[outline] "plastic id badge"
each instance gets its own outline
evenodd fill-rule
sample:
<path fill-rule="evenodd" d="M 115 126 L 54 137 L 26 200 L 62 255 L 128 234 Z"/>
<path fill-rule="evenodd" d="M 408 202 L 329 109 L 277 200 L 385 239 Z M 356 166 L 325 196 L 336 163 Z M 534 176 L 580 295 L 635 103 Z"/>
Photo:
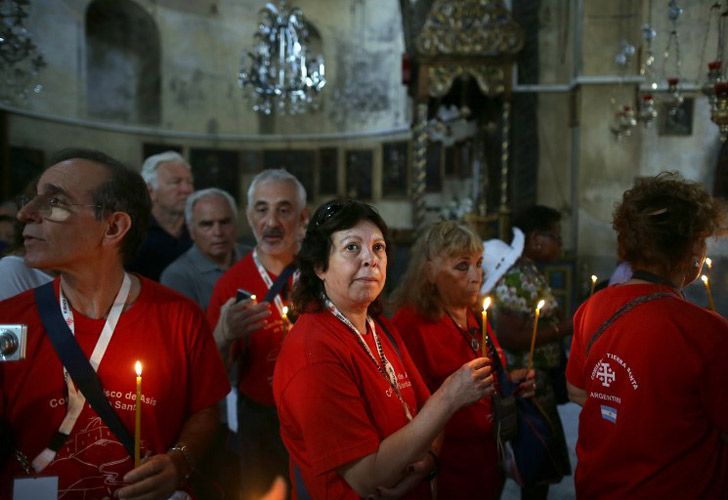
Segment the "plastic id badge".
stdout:
<path fill-rule="evenodd" d="M 58 496 L 58 476 L 47 476 L 45 477 L 38 477 L 18 478 L 14 480 L 13 493 L 13 500 L 55 500 Z"/>

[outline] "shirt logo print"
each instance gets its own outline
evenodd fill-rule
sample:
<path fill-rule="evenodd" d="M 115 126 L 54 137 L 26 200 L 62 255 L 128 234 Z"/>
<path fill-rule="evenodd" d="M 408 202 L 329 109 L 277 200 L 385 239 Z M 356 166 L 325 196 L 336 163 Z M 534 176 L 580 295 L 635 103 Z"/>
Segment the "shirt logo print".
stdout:
<path fill-rule="evenodd" d="M 611 369 L 610 365 L 606 362 L 601 362 L 597 371 L 596 376 L 601 382 L 604 387 L 610 387 L 612 382 L 616 379 L 616 373 Z"/>

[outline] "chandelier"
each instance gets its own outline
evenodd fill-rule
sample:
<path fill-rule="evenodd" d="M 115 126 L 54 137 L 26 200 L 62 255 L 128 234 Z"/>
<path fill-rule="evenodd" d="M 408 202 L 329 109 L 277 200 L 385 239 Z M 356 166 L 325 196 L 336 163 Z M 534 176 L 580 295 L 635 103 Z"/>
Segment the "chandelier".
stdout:
<path fill-rule="evenodd" d="M 254 48 L 248 52 L 250 66 L 245 68 L 245 53 L 242 58 L 239 80 L 241 87 L 246 90 L 254 111 L 270 115 L 274 110 L 286 114 L 298 114 L 318 107 L 318 97 L 326 82 L 324 71 L 324 60 L 320 54 L 310 58 L 308 54 L 309 33 L 306 21 L 300 8 L 287 8 L 286 1 L 282 0 L 278 6 L 269 1 L 259 13 L 260 22 L 254 38 Z"/>
<path fill-rule="evenodd" d="M 34 78 L 46 64 L 24 25 L 24 19 L 28 17 L 27 10 L 30 0 L 1 0 L 0 8 L 0 101 L 13 101 L 27 98 L 30 91 L 37 94 L 42 90 L 42 86 L 34 82 Z"/>

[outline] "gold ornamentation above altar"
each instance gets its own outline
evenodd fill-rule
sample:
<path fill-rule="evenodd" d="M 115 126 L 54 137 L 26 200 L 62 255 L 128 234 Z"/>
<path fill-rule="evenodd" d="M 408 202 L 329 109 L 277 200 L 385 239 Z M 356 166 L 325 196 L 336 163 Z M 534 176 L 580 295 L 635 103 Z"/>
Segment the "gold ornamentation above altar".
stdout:
<path fill-rule="evenodd" d="M 483 66 L 452 64 L 444 64 L 437 66 L 432 66 L 427 68 L 428 87 L 430 96 L 435 97 L 441 97 L 447 94 L 456 78 L 467 75 L 472 76 L 476 80 L 481 91 L 485 95 L 493 97 L 503 94 L 506 88 L 507 83 L 506 78 L 510 78 L 510 74 L 506 74 L 502 66 Z"/>
<path fill-rule="evenodd" d="M 422 56 L 498 57 L 515 55 L 524 45 L 524 37 L 521 27 L 511 18 L 511 14 L 502 1 L 494 0 L 436 0 L 417 40 L 418 50 Z"/>

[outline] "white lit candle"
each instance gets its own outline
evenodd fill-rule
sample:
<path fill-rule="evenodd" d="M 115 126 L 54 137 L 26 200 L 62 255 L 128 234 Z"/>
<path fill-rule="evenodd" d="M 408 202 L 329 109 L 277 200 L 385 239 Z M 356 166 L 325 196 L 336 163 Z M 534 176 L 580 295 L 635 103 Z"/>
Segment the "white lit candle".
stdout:
<path fill-rule="evenodd" d="M 715 311 L 715 306 L 709 279 L 708 275 L 702 274 L 701 279 L 705 287 L 709 305 L 709 308 L 713 311 Z"/>
<path fill-rule="evenodd" d="M 288 318 L 288 313 L 289 309 L 287 306 L 283 306 L 282 309 L 282 316 L 281 314 L 283 325 L 283 329 L 285 335 L 288 332 L 290 324 Z"/>

